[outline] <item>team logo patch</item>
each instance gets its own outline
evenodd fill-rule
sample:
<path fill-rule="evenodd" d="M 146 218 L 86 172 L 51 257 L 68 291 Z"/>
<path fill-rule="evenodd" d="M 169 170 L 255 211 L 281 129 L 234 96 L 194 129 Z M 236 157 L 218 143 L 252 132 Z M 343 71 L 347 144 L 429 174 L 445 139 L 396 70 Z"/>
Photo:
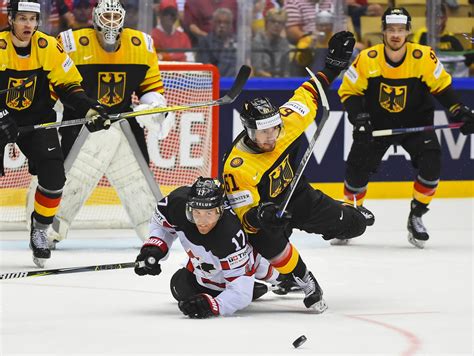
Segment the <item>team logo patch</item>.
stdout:
<path fill-rule="evenodd" d="M 243 159 L 239 157 L 235 157 L 237 158 L 233 158 L 230 163 L 231 167 L 236 168 L 242 165 L 243 163 Z"/>
<path fill-rule="evenodd" d="M 292 179 L 294 175 L 294 173 L 289 161 L 289 155 L 287 155 L 285 159 L 271 172 L 269 174 L 270 185 L 269 186 L 269 194 L 271 198 L 275 198 L 288 186 Z"/>
<path fill-rule="evenodd" d="M 0 39 L 0 49 L 6 49 L 7 45 L 7 43 L 4 39 Z"/>
<path fill-rule="evenodd" d="M 376 58 L 378 54 L 376 50 L 370 50 L 368 53 L 368 57 L 371 58 Z"/>
<path fill-rule="evenodd" d="M 44 38 L 39 38 L 38 41 L 38 46 L 41 48 L 46 48 L 48 45 L 48 41 Z"/>
<path fill-rule="evenodd" d="M 98 101 L 102 104 L 111 107 L 120 103 L 124 100 L 124 95 L 126 83 L 126 72 L 98 72 Z"/>
<path fill-rule="evenodd" d="M 18 111 L 26 109 L 31 106 L 34 97 L 37 77 L 35 75 L 34 79 L 29 80 L 27 84 L 23 88 L 16 90 L 12 90 L 7 93 L 6 104 L 8 107 Z M 28 78 L 9 78 L 8 87 L 9 88 L 20 86 L 24 80 Z"/>
<path fill-rule="evenodd" d="M 141 44 L 141 40 L 137 37 L 135 36 L 134 35 L 131 39 L 132 44 L 136 46 L 139 46 Z"/>
<path fill-rule="evenodd" d="M 421 50 L 417 49 L 415 49 L 412 53 L 412 54 L 415 59 L 419 59 L 421 58 L 423 54 Z"/>
<path fill-rule="evenodd" d="M 89 44 L 89 40 L 88 37 L 85 36 L 81 36 L 79 39 L 79 43 L 83 46 L 87 46 Z"/>
<path fill-rule="evenodd" d="M 393 86 L 381 83 L 380 87 L 379 102 L 382 107 L 389 112 L 396 113 L 401 112 L 405 108 L 407 92 L 407 86 Z"/>

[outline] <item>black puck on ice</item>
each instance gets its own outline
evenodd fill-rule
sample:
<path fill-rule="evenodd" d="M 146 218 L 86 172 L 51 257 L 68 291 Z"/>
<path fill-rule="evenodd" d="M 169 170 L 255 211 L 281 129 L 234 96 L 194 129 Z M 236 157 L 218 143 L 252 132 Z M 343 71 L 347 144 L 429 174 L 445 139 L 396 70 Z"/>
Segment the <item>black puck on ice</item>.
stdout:
<path fill-rule="evenodd" d="M 307 339 L 305 335 L 302 335 L 296 339 L 293 343 L 293 346 L 296 348 L 300 347 L 301 345 L 307 341 Z"/>

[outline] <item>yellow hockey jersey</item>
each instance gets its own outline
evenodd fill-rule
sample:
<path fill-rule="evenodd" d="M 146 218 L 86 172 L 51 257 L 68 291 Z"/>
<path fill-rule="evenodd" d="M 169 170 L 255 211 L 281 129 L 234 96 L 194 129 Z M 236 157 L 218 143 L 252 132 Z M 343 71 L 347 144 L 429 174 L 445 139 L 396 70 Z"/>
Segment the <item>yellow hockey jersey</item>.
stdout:
<path fill-rule="evenodd" d="M 433 123 L 434 107 L 432 96 L 439 94 L 451 85 L 451 77 L 446 71 L 432 49 L 427 46 L 411 43 L 407 43 L 407 53 L 401 64 L 395 67 L 386 62 L 383 44 L 376 45 L 361 52 L 346 72 L 338 92 L 343 103 L 351 96 L 364 96 L 364 111 L 368 112 L 371 116 L 374 129 L 380 129 L 400 127 L 411 127 L 429 125 Z"/>
<path fill-rule="evenodd" d="M 31 50 L 29 56 L 19 56 L 16 51 L 11 40 L 11 35 L 9 31 L 0 31 L 0 89 L 9 88 L 19 86 L 23 80 L 31 76 L 31 80 L 20 90 L 12 90 L 0 96 L 0 108 L 6 108 L 15 119 L 19 126 L 23 126 L 56 121 L 56 114 L 52 109 L 57 99 L 55 88 L 66 94 L 83 90 L 80 85 L 82 78 L 73 62 L 55 38 L 38 31 L 33 34 L 31 41 Z"/>
<path fill-rule="evenodd" d="M 284 127 L 283 132 L 277 141 L 275 149 L 271 152 L 256 153 L 245 142 L 246 132 L 242 132 L 235 140 L 230 151 L 225 157 L 223 169 L 223 179 L 228 200 L 233 209 L 243 223 L 244 229 L 252 234 L 256 231 L 243 219 L 244 214 L 253 207 L 258 205 L 260 201 L 271 201 L 279 204 L 282 200 L 286 189 L 294 176 L 299 163 L 296 158 L 304 131 L 313 121 L 319 122 L 318 107 L 318 101 L 319 97 L 314 82 L 308 80 L 298 88 L 287 102 L 279 108 Z M 298 185 L 304 184 L 305 180 L 301 179 Z M 297 186 L 295 194 L 299 191 Z"/>
<path fill-rule="evenodd" d="M 115 52 L 107 52 L 101 47 L 93 28 L 83 28 L 85 29 L 63 31 L 58 37 L 64 48 L 76 65 L 84 79 L 83 86 L 88 96 L 97 100 L 106 107 L 109 113 L 117 113 L 130 111 L 131 95 L 134 91 L 139 97 L 148 92 L 155 91 L 163 94 L 163 84 L 158 65 L 158 61 L 151 37 L 143 32 L 127 28 L 122 31 L 120 48 Z M 65 110 L 64 114 L 66 119 L 75 114 L 70 110 Z"/>

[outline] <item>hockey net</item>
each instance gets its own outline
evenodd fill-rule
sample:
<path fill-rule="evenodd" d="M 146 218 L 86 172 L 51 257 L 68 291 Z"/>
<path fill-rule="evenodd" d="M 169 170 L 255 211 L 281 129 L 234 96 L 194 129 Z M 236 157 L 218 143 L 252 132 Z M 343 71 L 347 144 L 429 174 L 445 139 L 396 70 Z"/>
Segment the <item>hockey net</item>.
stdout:
<path fill-rule="evenodd" d="M 150 167 L 163 195 L 165 195 L 178 186 L 190 184 L 199 176 L 216 176 L 218 161 L 218 107 L 206 107 L 171 113 L 174 117 L 174 125 L 164 132 L 157 134 L 150 134 L 146 131 L 148 149 L 150 157 Z M 180 105 L 215 100 L 219 95 L 219 74 L 216 67 L 212 65 L 189 63 L 160 63 L 160 69 L 165 88 L 165 95 L 168 106 Z M 5 148 L 4 158 L 5 166 L 5 176 L 0 177 L 0 230 L 19 229 L 26 228 L 26 208 L 28 191 L 32 178 L 28 172 L 28 162 L 16 145 L 10 144 Z M 130 226 L 127 216 L 114 189 L 104 175 L 71 226 L 83 228 L 126 228 Z"/>

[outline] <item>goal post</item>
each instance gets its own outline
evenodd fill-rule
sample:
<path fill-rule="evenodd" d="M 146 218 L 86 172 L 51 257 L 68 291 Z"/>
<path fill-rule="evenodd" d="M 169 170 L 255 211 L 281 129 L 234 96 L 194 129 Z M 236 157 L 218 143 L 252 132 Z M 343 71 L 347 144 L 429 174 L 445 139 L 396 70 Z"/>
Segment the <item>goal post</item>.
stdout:
<path fill-rule="evenodd" d="M 170 112 L 170 125 L 158 133 L 145 131 L 147 139 L 147 146 L 150 157 L 150 169 L 164 196 L 180 185 L 190 184 L 199 176 L 218 176 L 219 107 L 210 107 L 194 108 L 187 111 Z M 219 98 L 219 75 L 217 67 L 209 64 L 166 62 L 160 62 L 160 69 L 165 89 L 165 97 L 169 106 L 214 100 Z M 26 229 L 26 209 L 28 188 L 32 180 L 28 170 L 28 162 L 16 145 L 10 144 L 5 149 L 4 157 L 5 167 L 5 176 L 0 177 L 0 230 Z M 130 228 L 129 220 L 114 189 L 108 181 L 106 176 L 103 176 L 74 221 L 71 228 Z"/>

